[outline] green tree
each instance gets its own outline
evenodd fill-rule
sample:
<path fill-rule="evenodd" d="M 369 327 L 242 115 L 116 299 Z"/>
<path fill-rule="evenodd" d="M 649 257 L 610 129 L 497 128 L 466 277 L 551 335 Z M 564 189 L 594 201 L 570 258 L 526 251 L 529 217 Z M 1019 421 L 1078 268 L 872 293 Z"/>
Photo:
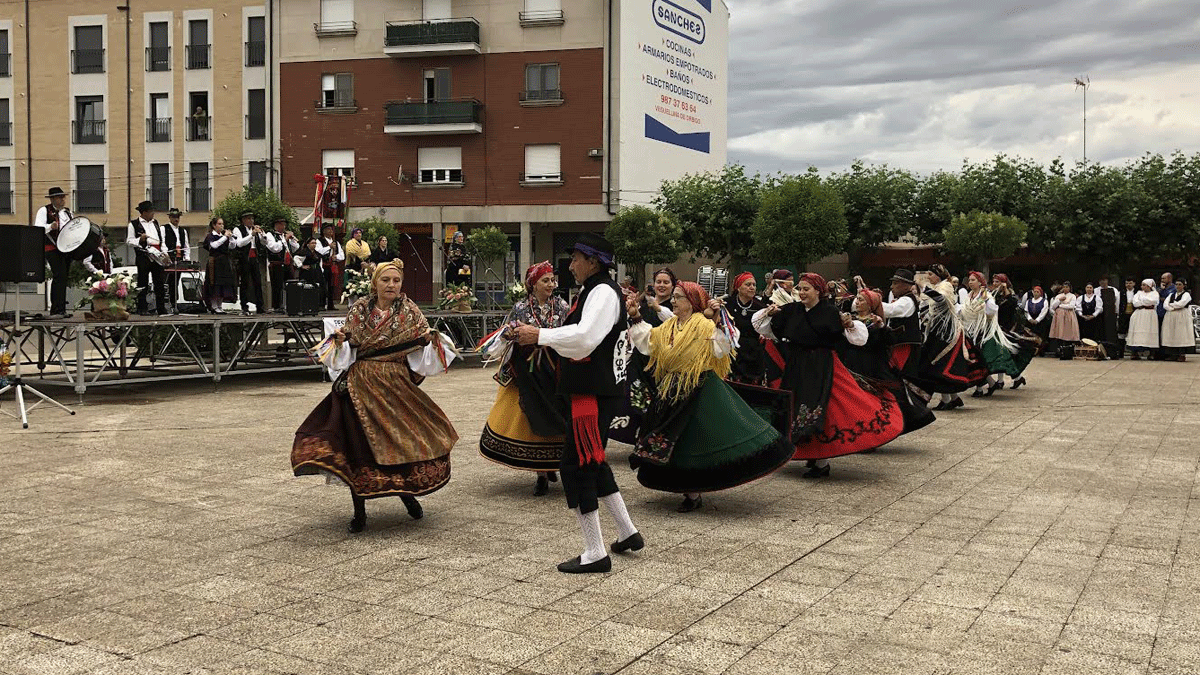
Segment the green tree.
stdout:
<path fill-rule="evenodd" d="M 1149 257 L 1159 257 L 1181 260 L 1189 269 L 1194 280 L 1200 264 L 1196 257 L 1200 254 L 1200 196 L 1196 187 L 1200 182 L 1200 154 L 1187 155 L 1181 152 L 1174 152 L 1169 159 L 1157 154 L 1144 156 L 1130 167 L 1130 177 L 1135 209 L 1135 228 L 1146 237 L 1144 246 Z"/>
<path fill-rule="evenodd" d="M 954 213 L 991 212 L 1014 217 L 1027 223 L 1033 215 L 1037 205 L 1037 197 L 1046 181 L 1046 171 L 1041 165 L 1030 160 L 1019 158 L 1010 158 L 1002 153 L 988 161 L 979 163 L 964 163 L 954 204 Z"/>
<path fill-rule="evenodd" d="M 605 236 L 613 245 L 616 259 L 625 264 L 635 279 L 635 283 L 639 288 L 644 281 L 646 265 L 675 263 L 688 249 L 683 240 L 683 227 L 672 215 L 643 206 L 636 206 L 620 210 L 606 226 Z"/>
<path fill-rule="evenodd" d="M 936 172 L 919 180 L 913 200 L 912 233 L 920 243 L 933 244 L 941 243 L 944 231 L 950 224 L 956 212 L 955 208 L 961 184 L 961 180 L 958 174 L 947 172 Z"/>
<path fill-rule="evenodd" d="M 468 252 L 486 267 L 490 263 L 504 258 L 510 249 L 510 242 L 508 236 L 495 226 L 488 226 L 478 229 L 473 229 L 466 239 L 466 245 Z"/>
<path fill-rule="evenodd" d="M 759 175 L 748 176 L 742 165 L 727 165 L 718 172 L 688 174 L 676 180 L 664 181 L 654 202 L 656 207 L 674 217 L 683 228 L 682 239 L 685 251 L 691 251 L 693 262 L 697 254 L 707 255 L 719 262 L 729 261 L 733 272 L 739 270 L 748 258 L 753 244 L 751 228 L 758 212 L 764 186 L 774 179 L 765 180 Z"/>
<path fill-rule="evenodd" d="M 802 268 L 814 261 L 829 255 L 843 251 L 849 235 L 844 207 L 838 192 L 819 177 L 814 168 L 805 174 L 786 178 L 764 192 L 760 209 L 752 229 L 754 244 L 750 253 L 757 259 L 768 264 L 795 264 Z"/>
<path fill-rule="evenodd" d="M 974 211 L 966 214 L 959 214 L 954 217 L 949 227 L 945 230 L 943 248 L 950 253 L 972 258 L 977 269 L 990 276 L 989 261 L 1012 255 L 1025 241 L 1028 229 L 1025 223 L 1019 219 L 993 212 L 989 213 Z"/>
<path fill-rule="evenodd" d="M 284 218 L 288 224 L 288 228 L 298 235 L 300 234 L 299 224 L 293 209 L 285 204 L 276 193 L 258 185 L 247 185 L 240 189 L 229 193 L 213 208 L 213 216 L 223 218 L 228 228 L 238 224 L 240 215 L 246 212 L 254 212 L 255 223 L 268 230 L 277 218 Z"/>
<path fill-rule="evenodd" d="M 917 192 L 918 179 L 908 170 L 890 168 L 886 165 L 867 166 L 856 159 L 848 172 L 830 175 L 828 182 L 839 194 L 845 207 L 848 230 L 847 250 L 852 270 L 860 268 L 862 249 L 900 240 L 914 230 L 914 204 Z"/>
<path fill-rule="evenodd" d="M 400 236 L 395 225 L 377 216 L 373 216 L 362 220 L 347 223 L 347 233 L 359 228 L 363 229 L 363 241 L 368 243 L 373 253 L 376 249 L 376 242 L 380 236 L 386 236 L 388 240 L 388 250 L 394 252 L 398 250 L 398 240 Z"/>

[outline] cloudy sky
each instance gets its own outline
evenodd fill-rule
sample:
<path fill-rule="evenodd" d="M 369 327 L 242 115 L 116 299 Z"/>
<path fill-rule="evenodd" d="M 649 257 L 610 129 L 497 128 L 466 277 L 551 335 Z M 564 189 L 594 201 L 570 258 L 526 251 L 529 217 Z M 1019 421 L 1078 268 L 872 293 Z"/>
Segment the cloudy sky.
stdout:
<path fill-rule="evenodd" d="M 963 159 L 982 160 L 1001 152 L 1047 162 L 1059 156 L 1069 164 L 1082 158 L 1082 93 L 1071 84 L 1076 76 L 1089 75 L 1087 159 L 1112 164 L 1149 152 L 1200 152 L 1200 14 L 1191 2 L 1162 0 L 1123 1 L 1045 0 L 1035 4 L 953 0 L 727 0 L 731 13 L 729 133 L 729 159 L 758 172 L 799 171 L 813 164 L 824 172 L 844 169 L 856 158 L 922 172 L 958 169 Z"/>

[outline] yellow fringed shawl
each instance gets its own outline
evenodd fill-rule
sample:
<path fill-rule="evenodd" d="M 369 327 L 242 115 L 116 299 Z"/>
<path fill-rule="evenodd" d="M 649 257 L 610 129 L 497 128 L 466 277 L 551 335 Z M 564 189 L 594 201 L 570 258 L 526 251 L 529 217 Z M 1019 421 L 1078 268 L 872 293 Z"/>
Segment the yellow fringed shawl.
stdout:
<path fill-rule="evenodd" d="M 702 375 L 711 370 L 720 378 L 725 378 L 731 371 L 731 354 L 718 359 L 713 354 L 712 342 L 715 325 L 713 321 L 699 313 L 695 313 L 680 328 L 677 317 L 673 317 L 661 325 L 652 329 L 650 335 L 651 356 L 649 362 L 661 396 L 674 403 L 689 396 L 698 384 Z"/>

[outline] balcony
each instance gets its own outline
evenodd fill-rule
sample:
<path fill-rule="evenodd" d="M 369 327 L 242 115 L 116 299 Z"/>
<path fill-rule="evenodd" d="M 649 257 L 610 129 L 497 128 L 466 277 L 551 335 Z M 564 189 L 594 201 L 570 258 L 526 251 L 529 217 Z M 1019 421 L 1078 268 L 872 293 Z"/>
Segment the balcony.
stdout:
<path fill-rule="evenodd" d="M 261 114 L 257 115 L 248 114 L 244 116 L 245 118 L 245 139 L 265 139 L 266 135 L 266 120 L 265 116 Z"/>
<path fill-rule="evenodd" d="M 439 55 L 465 55 L 481 53 L 480 36 L 480 24 L 473 18 L 463 18 L 434 21 L 387 22 L 384 51 L 388 55 L 396 57 L 405 57 Z"/>
<path fill-rule="evenodd" d="M 326 22 L 313 24 L 315 34 L 318 38 L 333 37 L 353 36 L 357 34 L 357 25 L 355 21 L 343 21 L 339 22 Z"/>
<path fill-rule="evenodd" d="M 266 45 L 265 41 L 259 40 L 245 41 L 245 67 L 260 67 L 265 65 L 266 49 Z"/>
<path fill-rule="evenodd" d="M 12 77 L 11 66 L 11 54 L 5 53 L 0 55 L 0 77 Z"/>
<path fill-rule="evenodd" d="M 314 108 L 318 113 L 329 114 L 350 114 L 358 111 L 358 105 L 356 100 L 349 96 L 339 94 L 335 95 L 327 95 L 325 98 L 314 101 Z"/>
<path fill-rule="evenodd" d="M 146 142 L 171 142 L 171 124 L 172 118 L 146 118 L 147 129 Z"/>
<path fill-rule="evenodd" d="M 212 140 L 211 133 L 212 118 L 207 116 L 200 117 L 192 116 L 187 118 L 186 127 L 186 141 L 208 141 Z"/>
<path fill-rule="evenodd" d="M 205 212 L 210 210 L 212 187 L 197 187 L 186 187 L 186 207 L 189 212 Z"/>
<path fill-rule="evenodd" d="M 519 97 L 521 107 L 532 107 L 555 106 L 562 105 L 564 101 L 561 90 L 555 89 L 551 90 L 540 89 L 536 90 L 527 90 L 520 92 Z"/>
<path fill-rule="evenodd" d="M 391 135 L 410 136 L 450 134 L 469 134 L 482 133 L 482 125 L 481 121 L 483 105 L 477 100 L 467 100 L 419 102 L 392 102 L 385 104 L 385 121 L 384 132 Z"/>
<path fill-rule="evenodd" d="M 519 179 L 519 184 L 523 187 L 555 187 L 563 185 L 563 177 L 561 172 L 557 173 L 531 174 L 521 173 Z"/>
<path fill-rule="evenodd" d="M 75 74 L 104 73 L 104 49 L 73 49 L 71 52 L 71 72 Z"/>
<path fill-rule="evenodd" d="M 12 190 L 0 191 L 0 214 L 11 214 L 14 212 L 13 208 L 14 194 Z"/>
<path fill-rule="evenodd" d="M 555 10 L 525 10 L 519 12 L 519 22 L 522 27 L 533 27 L 560 26 L 565 23 L 565 14 L 560 8 Z"/>
<path fill-rule="evenodd" d="M 78 120 L 72 121 L 72 142 L 75 144 L 101 144 L 105 143 L 106 120 Z"/>
<path fill-rule="evenodd" d="M 170 71 L 170 47 L 147 47 L 145 51 L 146 53 L 146 72 L 165 72 Z"/>
<path fill-rule="evenodd" d="M 78 213 L 106 213 L 106 191 L 103 189 L 83 189 L 72 191 L 74 206 L 74 211 Z"/>
<path fill-rule="evenodd" d="M 171 208 L 171 187 L 151 187 L 146 190 L 146 200 L 151 202 L 154 206 L 155 211 L 162 213 Z"/>
<path fill-rule="evenodd" d="M 0 146 L 12 146 L 13 142 L 12 135 L 12 122 L 2 122 L 0 125 Z"/>
<path fill-rule="evenodd" d="M 186 68 L 190 70 L 207 69 L 211 69 L 211 45 L 208 44 L 186 45 Z"/>

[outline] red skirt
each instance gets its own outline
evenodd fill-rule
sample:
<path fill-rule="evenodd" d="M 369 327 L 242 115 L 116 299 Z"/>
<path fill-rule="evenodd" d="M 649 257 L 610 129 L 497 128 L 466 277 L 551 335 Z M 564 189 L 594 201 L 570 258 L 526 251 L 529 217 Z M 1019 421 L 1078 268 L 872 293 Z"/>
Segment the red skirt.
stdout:
<path fill-rule="evenodd" d="M 844 366 L 839 358 L 834 355 L 832 384 L 826 408 L 823 426 L 819 432 L 796 444 L 792 460 L 808 460 L 825 459 L 860 452 L 881 446 L 898 437 L 904 430 L 904 418 L 894 396 L 890 391 L 881 388 L 877 391 L 865 389 Z"/>

